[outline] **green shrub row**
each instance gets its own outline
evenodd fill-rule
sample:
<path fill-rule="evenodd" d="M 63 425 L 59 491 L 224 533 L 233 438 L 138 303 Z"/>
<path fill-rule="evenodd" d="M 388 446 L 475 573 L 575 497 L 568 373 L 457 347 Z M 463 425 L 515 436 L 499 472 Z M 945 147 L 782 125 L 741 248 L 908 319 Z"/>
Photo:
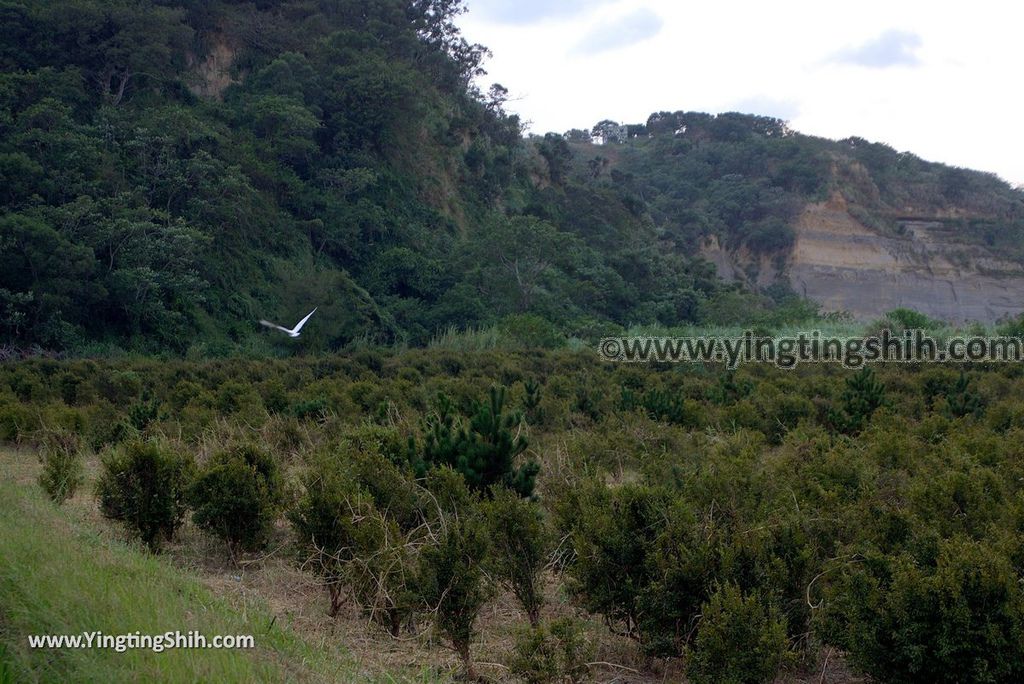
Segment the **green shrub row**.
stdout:
<path fill-rule="evenodd" d="M 602 364 L 589 352 L 479 353 L 457 356 L 441 351 L 373 352 L 346 356 L 275 361 L 151 362 L 32 361 L 0 367 L 0 427 L 3 439 L 37 444 L 44 459 L 42 482 L 57 501 L 74 491 L 84 450 L 101 449 L 100 499 L 103 512 L 128 522 L 144 542 L 158 548 L 190 511 L 196 524 L 223 539 L 234 554 L 260 549 L 288 521 L 298 560 L 325 585 L 331 613 L 350 603 L 395 635 L 428 616 L 467 663 L 479 611 L 498 586 L 516 596 L 530 625 L 519 637 L 514 667 L 528 681 L 579 673 L 589 658 L 573 627 L 545 621 L 543 582 L 553 578 L 583 608 L 652 656 L 683 659 L 693 681 L 767 681 L 785 668 L 817 668 L 816 655 L 829 646 L 844 651 L 852 667 L 883 681 L 1008 681 L 1022 677 L 1024 606 L 1019 589 L 1024 562 L 1024 376 L 1016 365 L 949 367 L 878 366 L 856 373 L 821 365 L 788 371 L 750 365 L 731 373 L 699 366 L 621 366 Z"/>

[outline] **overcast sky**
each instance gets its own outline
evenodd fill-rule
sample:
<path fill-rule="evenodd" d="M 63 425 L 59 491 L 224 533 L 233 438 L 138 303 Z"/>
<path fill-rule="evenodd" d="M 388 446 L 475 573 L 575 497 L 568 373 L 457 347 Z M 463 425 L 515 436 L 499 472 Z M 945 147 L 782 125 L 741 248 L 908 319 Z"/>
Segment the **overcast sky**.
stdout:
<path fill-rule="evenodd" d="M 845 4 L 817 1 L 563 0 L 465 0 L 469 12 L 459 20 L 466 38 L 493 50 L 481 87 L 497 81 L 510 90 L 508 109 L 521 115 L 534 133 L 590 127 L 605 117 L 624 123 L 643 123 L 651 112 L 663 110 L 738 111 L 781 117 L 800 132 L 834 138 L 856 135 L 914 153 L 926 159 L 993 172 L 1016 185 L 1024 184 L 1024 139 L 1019 128 L 1024 120 L 1024 5 L 1009 1 L 935 2 L 862 0 Z"/>

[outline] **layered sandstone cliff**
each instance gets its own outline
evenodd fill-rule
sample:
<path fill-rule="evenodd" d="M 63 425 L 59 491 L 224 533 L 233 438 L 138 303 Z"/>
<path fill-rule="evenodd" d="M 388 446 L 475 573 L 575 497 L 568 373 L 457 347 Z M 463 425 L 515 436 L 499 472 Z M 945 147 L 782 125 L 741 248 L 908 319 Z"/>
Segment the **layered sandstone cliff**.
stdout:
<path fill-rule="evenodd" d="M 806 206 L 795 225 L 796 238 L 791 250 L 780 258 L 752 263 L 749 255 L 724 252 L 714 241 L 705 244 L 704 254 L 726 279 L 741 279 L 760 286 L 778 277 L 787 279 L 795 291 L 821 304 L 824 311 L 845 311 L 860 319 L 874 318 L 896 308 L 908 307 L 939 319 L 957 323 L 969 321 L 991 322 L 1024 311 L 1024 269 L 1020 264 L 1006 260 L 983 245 L 964 242 L 946 217 L 903 217 L 894 222 L 898 229 L 890 235 L 868 228 L 855 219 L 840 196 L 829 201 Z"/>

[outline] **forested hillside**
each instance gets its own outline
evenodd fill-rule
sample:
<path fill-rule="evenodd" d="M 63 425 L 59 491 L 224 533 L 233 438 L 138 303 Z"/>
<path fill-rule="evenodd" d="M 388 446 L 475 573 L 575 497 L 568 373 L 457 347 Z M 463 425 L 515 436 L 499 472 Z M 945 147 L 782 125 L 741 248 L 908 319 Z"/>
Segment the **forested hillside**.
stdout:
<path fill-rule="evenodd" d="M 496 325 L 549 336 L 586 336 L 615 325 L 719 321 L 744 315 L 784 317 L 809 313 L 784 284 L 751 294 L 720 283 L 708 263 L 695 259 L 694 243 L 704 235 L 769 254 L 792 240 L 792 219 L 802 206 L 837 190 L 848 196 L 865 223 L 884 230 L 898 212 L 940 210 L 963 221 L 963 236 L 1021 254 L 1022 194 L 990 176 L 936 165 L 857 138 L 836 143 L 793 134 L 781 121 L 744 115 L 655 114 L 643 125 L 524 138 L 521 121 L 503 111 L 505 88 L 479 89 L 486 50 L 461 36 L 454 22 L 463 7 L 459 0 L 293 0 L 252 2 L 181 0 L 2 0 L 0 18 L 0 342 L 76 351 L 116 348 L 221 354 L 252 347 L 262 316 L 288 324 L 318 305 L 317 322 L 298 344 L 307 349 L 337 348 L 356 340 L 424 344 L 441 329 Z"/>

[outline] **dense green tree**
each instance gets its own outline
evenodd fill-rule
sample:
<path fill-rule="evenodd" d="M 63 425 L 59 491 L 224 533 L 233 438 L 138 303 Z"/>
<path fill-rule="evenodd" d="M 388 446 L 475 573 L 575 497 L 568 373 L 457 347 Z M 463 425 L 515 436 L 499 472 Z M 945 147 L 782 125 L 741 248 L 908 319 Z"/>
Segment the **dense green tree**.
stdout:
<path fill-rule="evenodd" d="M 784 310 L 780 303 L 721 285 L 710 265 L 695 258 L 703 241 L 713 236 L 727 249 L 782 256 L 792 245 L 792 227 L 804 205 L 839 191 L 859 219 L 888 231 L 895 207 L 928 213 L 957 207 L 986 220 L 963 222 L 962 236 L 1018 258 L 1024 228 L 1018 192 L 993 177 L 937 165 L 858 138 L 837 143 L 795 134 L 777 119 L 736 113 L 658 112 L 643 123 L 600 122 L 594 130 L 524 139 L 522 121 L 505 111 L 509 90 L 497 84 L 484 93 L 475 85 L 488 51 L 459 32 L 462 0 L 364 0 L 255 2 L 174 0 L 22 0 L 0 3 L 0 260 L 0 329 L 14 344 L 64 350 L 98 344 L 146 351 L 241 350 L 260 344 L 254 320 L 280 312 L 292 317 L 310 295 L 328 310 L 301 343 L 271 346 L 275 352 L 337 348 L 360 338 L 426 344 L 441 330 L 497 325 L 508 314 L 528 312 L 544 318 L 563 337 L 614 325 L 743 322 Z M 591 134 L 619 142 L 609 155 L 591 141 Z"/>
<path fill-rule="evenodd" d="M 775 607 L 767 605 L 757 596 L 744 596 L 735 585 L 726 585 L 712 595 L 709 601 L 704 607 L 693 650 L 687 665 L 687 674 L 694 683 L 710 682 L 736 684 L 756 684 L 774 680 L 788 650 L 788 643 L 784 619 Z"/>
<path fill-rule="evenodd" d="M 1004 557 L 994 553 L 986 545 L 964 539 L 953 539 L 940 544 L 935 560 L 923 563 L 904 555 L 893 557 L 870 553 L 863 563 L 849 566 L 835 589 L 834 602 L 827 608 L 828 632 L 836 644 L 847 649 L 852 660 L 872 676 L 894 682 L 1012 681 L 1020 677 L 1024 659 L 1021 647 L 1024 624 L 1024 605 L 1016 575 Z"/>
<path fill-rule="evenodd" d="M 532 459 L 516 466 L 515 460 L 527 449 L 527 439 L 521 432 L 521 417 L 518 413 L 505 411 L 506 392 L 504 387 L 491 387 L 488 401 L 473 403 L 468 416 L 460 417 L 450 399 L 443 395 L 439 396 L 435 413 L 426 423 L 422 451 L 413 441 L 410 456 L 421 471 L 430 466 L 446 465 L 462 474 L 470 486 L 477 491 L 486 491 L 495 484 L 506 487 L 525 497 L 532 494 L 539 465 Z"/>

